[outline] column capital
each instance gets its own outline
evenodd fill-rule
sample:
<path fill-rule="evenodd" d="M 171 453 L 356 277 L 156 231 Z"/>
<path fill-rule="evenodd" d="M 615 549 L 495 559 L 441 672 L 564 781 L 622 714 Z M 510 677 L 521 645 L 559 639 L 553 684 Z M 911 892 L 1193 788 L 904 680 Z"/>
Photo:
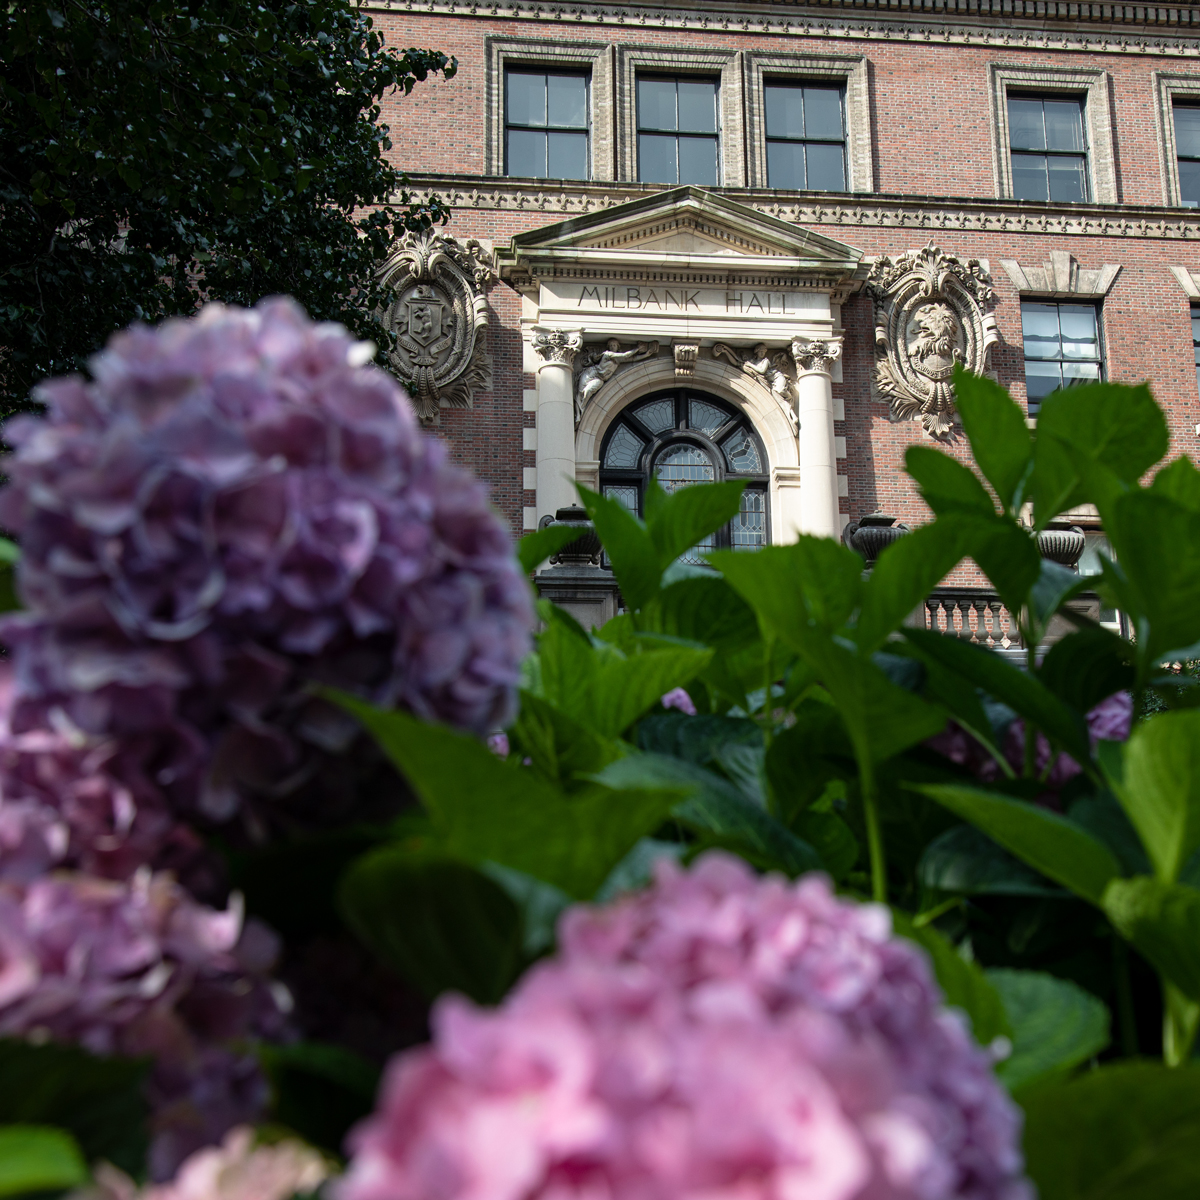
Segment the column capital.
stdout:
<path fill-rule="evenodd" d="M 798 336 L 792 339 L 790 347 L 796 366 L 798 376 L 815 373 L 830 375 L 833 363 L 841 357 L 843 339 L 839 336 L 827 339 L 814 339 Z"/>
<path fill-rule="evenodd" d="M 583 341 L 582 330 L 553 330 L 534 327 L 530 338 L 532 347 L 542 360 L 538 369 L 553 365 L 564 366 L 572 370 L 576 354 L 582 349 Z"/>

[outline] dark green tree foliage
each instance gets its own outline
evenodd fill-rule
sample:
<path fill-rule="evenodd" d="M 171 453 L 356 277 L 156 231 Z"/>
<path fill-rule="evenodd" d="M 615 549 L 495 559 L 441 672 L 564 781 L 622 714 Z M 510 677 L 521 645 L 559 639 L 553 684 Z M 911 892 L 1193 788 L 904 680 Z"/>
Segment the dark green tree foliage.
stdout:
<path fill-rule="evenodd" d="M 447 219 L 440 201 L 416 201 L 384 154 L 391 146 L 378 101 L 394 88 L 406 94 L 433 71 L 452 77 L 457 63 L 435 50 L 395 51 L 350 0 L 211 0 L 168 4 L 157 0 L 17 0 L 0 18 L 0 414 L 26 406 L 29 389 L 44 376 L 77 370 L 100 344 L 135 318 L 151 323 L 211 300 L 249 304 L 268 294 L 293 294 L 315 318 L 337 320 L 384 348 L 389 337 L 375 315 L 380 298 L 375 269 L 396 232 Z"/>

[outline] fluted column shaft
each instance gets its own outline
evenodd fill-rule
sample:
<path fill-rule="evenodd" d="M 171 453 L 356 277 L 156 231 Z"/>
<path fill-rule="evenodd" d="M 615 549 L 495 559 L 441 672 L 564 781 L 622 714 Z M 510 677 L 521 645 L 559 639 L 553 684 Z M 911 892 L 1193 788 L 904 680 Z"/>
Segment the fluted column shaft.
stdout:
<path fill-rule="evenodd" d="M 796 381 L 800 478 L 799 532 L 821 536 L 838 537 L 841 531 L 838 498 L 831 369 L 841 353 L 841 338 L 817 341 L 797 337 L 790 345 L 797 369 Z"/>

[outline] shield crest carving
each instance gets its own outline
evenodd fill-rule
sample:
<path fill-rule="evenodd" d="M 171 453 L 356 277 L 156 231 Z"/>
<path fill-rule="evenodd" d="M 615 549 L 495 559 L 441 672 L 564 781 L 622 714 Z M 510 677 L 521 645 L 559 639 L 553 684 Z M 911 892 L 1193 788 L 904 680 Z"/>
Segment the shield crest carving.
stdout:
<path fill-rule="evenodd" d="M 427 346 L 437 339 L 441 333 L 443 305 L 431 287 L 421 284 L 405 303 L 408 310 L 408 334 L 420 346 Z"/>

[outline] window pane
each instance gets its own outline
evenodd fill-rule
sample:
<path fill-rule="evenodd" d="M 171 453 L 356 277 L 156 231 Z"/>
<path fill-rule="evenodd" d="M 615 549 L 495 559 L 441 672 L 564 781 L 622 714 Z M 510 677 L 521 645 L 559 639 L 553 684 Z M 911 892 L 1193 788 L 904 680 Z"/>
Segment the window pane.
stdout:
<path fill-rule="evenodd" d="M 547 113 L 549 126 L 587 128 L 586 97 L 586 80 L 580 76 L 558 76 L 552 75 L 547 77 Z"/>
<path fill-rule="evenodd" d="M 1066 362 L 1062 365 L 1063 385 L 1068 386 L 1081 383 L 1098 381 L 1100 377 L 1099 362 Z"/>
<path fill-rule="evenodd" d="M 716 115 L 717 83 L 709 81 L 678 80 L 678 110 L 680 131 L 703 133 L 713 133 L 717 132 Z"/>
<path fill-rule="evenodd" d="M 1178 162 L 1181 200 L 1182 205 L 1186 207 L 1200 207 L 1200 162 L 1181 160 Z"/>
<path fill-rule="evenodd" d="M 507 135 L 507 172 L 508 176 L 531 177 L 546 177 L 546 134 L 539 131 L 509 129 Z"/>
<path fill-rule="evenodd" d="M 546 118 L 546 78 L 544 74 L 533 74 L 509 72 L 507 76 L 507 102 L 506 119 L 510 124 L 533 125 L 544 125 Z"/>
<path fill-rule="evenodd" d="M 718 181 L 717 172 L 717 142 L 716 138 L 688 137 L 680 136 L 678 146 L 679 164 L 679 180 L 680 184 L 716 185 Z"/>
<path fill-rule="evenodd" d="M 808 143 L 806 147 L 807 169 L 807 187 L 811 190 L 845 191 L 843 146 L 839 144 Z"/>
<path fill-rule="evenodd" d="M 745 429 L 737 432 L 723 443 L 722 448 L 731 471 L 743 473 L 760 473 L 762 469 L 759 453 L 753 439 Z"/>
<path fill-rule="evenodd" d="M 1078 563 L 1077 570 L 1080 575 L 1097 575 L 1102 573 L 1101 555 L 1111 561 L 1116 561 L 1116 556 L 1106 536 L 1098 531 L 1085 531 L 1085 546 Z"/>
<path fill-rule="evenodd" d="M 1063 358 L 1083 358 L 1098 359 L 1096 308 L 1090 305 L 1079 305 L 1061 304 L 1059 308 L 1059 321 L 1061 333 Z"/>
<path fill-rule="evenodd" d="M 1030 415 L 1035 414 L 1040 406 L 1040 401 L 1061 386 L 1060 366 L 1056 363 L 1038 362 L 1027 360 L 1025 364 L 1026 382 Z"/>
<path fill-rule="evenodd" d="M 1054 359 L 1059 357 L 1060 349 L 1058 315 L 1058 305 L 1024 302 L 1021 304 L 1024 351 L 1025 358 Z"/>
<path fill-rule="evenodd" d="M 675 405 L 673 400 L 667 399 L 661 399 L 643 405 L 635 410 L 633 415 L 653 433 L 659 433 L 675 427 Z"/>
<path fill-rule="evenodd" d="M 1200 344 L 1200 312 L 1193 306 L 1191 319 L 1193 338 L 1194 343 Z"/>
<path fill-rule="evenodd" d="M 688 444 L 679 444 L 670 447 L 659 456 L 655 469 L 655 473 L 665 491 L 670 493 L 688 485 L 712 482 L 715 478 L 715 467 L 705 452 L 698 447 Z"/>
<path fill-rule="evenodd" d="M 767 156 L 768 186 L 772 188 L 799 190 L 805 188 L 804 157 L 804 145 L 799 142 L 776 142 L 772 141 L 767 143 Z"/>
<path fill-rule="evenodd" d="M 673 130 L 677 129 L 676 116 L 676 89 L 674 80 L 665 80 L 639 79 L 638 84 L 638 115 L 639 129 L 660 130 Z"/>
<path fill-rule="evenodd" d="M 1049 157 L 1047 161 L 1049 178 L 1049 199 L 1058 202 L 1080 202 L 1086 199 L 1085 160 L 1081 157 Z"/>
<path fill-rule="evenodd" d="M 832 139 L 840 140 L 843 136 L 841 93 L 840 89 L 805 87 L 804 95 L 805 136 L 809 138 Z"/>
<path fill-rule="evenodd" d="M 1048 100 L 1044 101 L 1046 137 L 1046 148 L 1052 150 L 1082 152 L 1084 148 L 1082 126 L 1082 102 L 1077 100 Z"/>
<path fill-rule="evenodd" d="M 1180 156 L 1200 158 L 1200 107 L 1191 107 L 1176 105 L 1173 109 L 1177 151 Z"/>
<path fill-rule="evenodd" d="M 711 437 L 729 420 L 728 415 L 722 410 L 713 405 L 697 400 L 691 400 L 689 406 L 689 427 Z"/>
<path fill-rule="evenodd" d="M 639 179 L 644 182 L 673 184 L 678 182 L 675 137 L 651 134 L 639 134 Z"/>
<path fill-rule="evenodd" d="M 804 137 L 802 87 L 769 85 L 764 87 L 764 97 L 766 116 L 766 135 L 772 138 L 799 138 Z M 772 184 L 772 186 L 793 186 Z"/>
<path fill-rule="evenodd" d="M 587 135 L 583 133 L 570 133 L 552 132 L 548 135 L 548 164 L 547 173 L 550 178 L 567 179 L 584 179 L 588 178 L 587 163 Z"/>
<path fill-rule="evenodd" d="M 616 500 L 628 510 L 636 515 L 638 490 L 636 486 L 610 486 L 604 488 L 604 497 Z"/>
<path fill-rule="evenodd" d="M 605 456 L 604 465 L 611 468 L 631 469 L 636 467 L 645 443 L 626 425 L 620 425 L 610 440 Z"/>
<path fill-rule="evenodd" d="M 1045 201 L 1049 199 L 1045 157 L 1040 155 L 1020 154 L 1013 152 L 1012 157 L 1013 185 L 1014 198 L 1021 200 Z"/>
<path fill-rule="evenodd" d="M 763 491 L 747 489 L 742 495 L 739 514 L 735 517 L 730 526 L 731 543 L 733 550 L 751 550 L 760 548 L 766 544 L 766 499 Z"/>
<path fill-rule="evenodd" d="M 1046 145 L 1043 121 L 1042 101 L 1034 99 L 1024 99 L 1010 96 L 1008 103 L 1010 134 L 1010 144 L 1013 149 L 1034 150 L 1045 149 Z"/>

